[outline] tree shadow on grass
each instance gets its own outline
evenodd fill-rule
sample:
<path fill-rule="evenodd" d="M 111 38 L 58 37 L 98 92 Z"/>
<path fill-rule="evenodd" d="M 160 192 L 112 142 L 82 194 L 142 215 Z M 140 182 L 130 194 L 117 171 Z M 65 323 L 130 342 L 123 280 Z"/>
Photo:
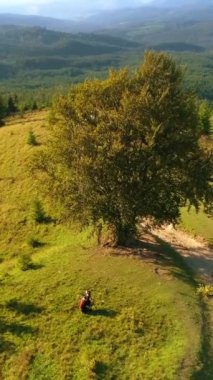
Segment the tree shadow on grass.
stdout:
<path fill-rule="evenodd" d="M 15 351 L 16 347 L 14 343 L 4 339 L 4 338 L 3 334 L 7 334 L 10 333 L 16 336 L 21 337 L 24 335 L 30 335 L 34 334 L 33 335 L 37 333 L 37 329 L 34 328 L 30 326 L 18 323 L 8 323 L 1 319 L 0 322 L 0 353 L 7 353 L 5 352 L 11 353 Z"/>
<path fill-rule="evenodd" d="M 9 332 L 15 335 L 20 336 L 24 334 L 35 334 L 37 331 L 37 329 L 27 325 L 16 323 L 8 323 L 1 320 L 0 323 L 0 333 L 3 334 Z"/>
<path fill-rule="evenodd" d="M 139 240 L 135 240 L 134 246 L 126 247 L 120 247 L 114 251 L 113 250 L 110 254 L 114 256 L 125 256 L 133 258 L 138 259 L 152 263 L 158 266 L 165 271 L 165 268 L 169 274 L 185 282 L 194 287 L 196 287 L 197 283 L 194 278 L 194 273 L 188 266 L 185 261 L 177 251 L 168 243 L 161 239 L 157 236 L 150 232 L 146 234 L 144 239 Z M 163 273 L 163 271 L 159 271 L 155 270 L 156 274 Z"/>
<path fill-rule="evenodd" d="M 16 347 L 14 343 L 4 339 L 4 334 L 8 334 L 9 333 L 16 336 L 21 337 L 27 335 L 33 335 L 37 334 L 38 330 L 37 328 L 27 325 L 23 323 L 15 323 L 17 322 L 8 323 L 5 319 L 1 318 L 0 321 L 0 353 L 7 352 L 9 353 L 15 351 Z M 6 305 L 6 306 L 9 310 L 18 312 L 27 316 L 31 314 L 40 313 L 42 312 L 43 308 L 38 307 L 32 304 L 27 304 L 21 303 L 16 300 L 10 300 Z"/>
<path fill-rule="evenodd" d="M 55 224 L 56 224 L 57 221 L 58 220 L 50 216 L 46 215 L 45 215 L 42 220 L 42 223 L 45 224 L 52 224 L 50 223 Z"/>
<path fill-rule="evenodd" d="M 213 378 L 213 354 L 211 344 L 211 330 L 208 306 L 202 299 L 201 301 L 201 305 L 203 316 L 202 330 L 201 333 L 202 338 L 201 345 L 201 349 L 199 355 L 199 360 L 201 364 L 201 367 L 192 374 L 191 379 L 192 380 L 212 380 Z"/>
<path fill-rule="evenodd" d="M 113 310 L 109 309 L 98 309 L 94 310 L 90 310 L 86 312 L 87 315 L 94 316 L 101 316 L 110 318 L 114 318 L 117 314 L 117 312 Z"/>
<path fill-rule="evenodd" d="M 0 354 L 6 352 L 10 353 L 14 352 L 15 348 L 15 344 L 9 341 L 6 341 L 1 335 L 0 340 Z"/>
<path fill-rule="evenodd" d="M 43 268 L 45 266 L 43 264 L 37 263 L 31 263 L 29 267 L 29 269 L 34 270 L 38 270 Z"/>
<path fill-rule="evenodd" d="M 202 319 L 201 344 L 201 348 L 199 354 L 199 359 L 202 366 L 192 374 L 191 380 L 213 380 L 213 356 L 211 344 L 211 330 L 208 306 L 204 300 L 200 299 L 200 307 Z M 178 279 L 187 283 L 193 287 L 197 289 L 198 283 L 194 276 L 195 274 L 191 268 L 187 264 L 187 259 L 182 257 L 178 252 L 178 246 L 174 246 L 177 248 L 177 251 L 169 244 L 155 235 L 153 235 L 156 240 L 156 242 L 160 244 L 160 248 L 159 252 L 161 253 L 157 260 L 161 264 L 165 267 L 169 265 L 172 275 Z M 207 258 L 203 258 L 206 262 L 212 265 L 212 261 Z M 199 255 L 193 259 L 195 260 L 199 260 Z M 180 248 L 183 250 L 183 247 Z"/>
<path fill-rule="evenodd" d="M 153 235 L 159 245 L 159 255 L 156 262 L 165 267 L 169 268 L 173 276 L 180 280 L 185 282 L 194 287 L 194 288 L 197 287 L 197 282 L 194 278 L 194 274 L 192 270 L 188 266 L 182 256 L 168 243 L 158 237 L 154 235 Z"/>
<path fill-rule="evenodd" d="M 148 233 L 143 240 L 138 240 L 133 247 L 121 247 L 111 254 L 115 255 L 128 256 L 152 263 L 159 267 L 165 269 L 166 268 L 171 274 L 175 278 L 188 284 L 195 289 L 198 285 L 193 271 L 187 264 L 188 262 L 187 257 L 182 257 L 178 250 L 182 251 L 185 249 L 176 244 L 174 248 L 168 243 L 154 234 Z M 207 303 L 201 299 L 200 302 L 200 306 L 202 321 L 201 348 L 199 354 L 200 365 L 198 370 L 197 368 L 191 376 L 191 380 L 213 380 L 213 359 L 211 343 L 211 330 L 209 312 Z M 212 260 L 207 257 L 200 256 L 198 251 L 196 256 L 193 259 L 198 262 L 201 258 L 205 261 L 207 266 L 212 265 Z M 162 272 L 154 270 L 156 274 L 160 274 Z"/>
<path fill-rule="evenodd" d="M 104 363 L 100 361 L 96 361 L 95 364 L 95 366 L 94 371 L 96 375 L 97 375 L 99 379 L 105 379 L 107 374 L 108 369 L 110 369 L 107 367 L 109 366 Z"/>
<path fill-rule="evenodd" d="M 37 306 L 33 304 L 29 304 L 20 302 L 15 299 L 11 299 L 13 300 L 8 301 L 6 305 L 6 307 L 10 310 L 14 311 L 21 314 L 28 315 L 33 315 L 43 313 L 41 312 L 45 309 L 43 307 Z"/>

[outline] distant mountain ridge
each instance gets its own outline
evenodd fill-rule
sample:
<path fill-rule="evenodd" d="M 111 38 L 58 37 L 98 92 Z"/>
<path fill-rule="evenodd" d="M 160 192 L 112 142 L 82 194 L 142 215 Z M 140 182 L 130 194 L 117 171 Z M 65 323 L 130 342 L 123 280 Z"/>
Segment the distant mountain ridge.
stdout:
<path fill-rule="evenodd" d="M 6 26 L 0 26 L 0 59 L 4 57 L 6 52 L 7 56 L 13 56 L 17 54 L 23 53 L 28 57 L 31 53 L 34 56 L 41 56 L 43 53 L 46 57 L 59 55 L 64 56 L 69 56 L 76 55 L 80 56 L 105 54 L 126 49 L 136 48 L 140 46 L 138 43 L 126 40 L 120 37 L 116 37 L 104 35 L 86 34 L 82 33 L 74 34 L 53 31 L 40 27 L 32 27 L 10 26 L 4 25 Z"/>
<path fill-rule="evenodd" d="M 117 36 L 99 35 L 87 33 L 73 34 L 53 31 L 38 27 L 28 27 L 4 25 L 0 27 L 0 80 L 16 80 L 21 77 L 26 79 L 27 75 L 31 82 L 33 73 L 37 77 L 42 77 L 46 74 L 46 78 L 57 76 L 58 74 L 70 77 L 83 76 L 90 70 L 105 68 L 110 65 L 116 65 L 116 56 L 142 47 L 139 43 L 127 40 Z"/>
<path fill-rule="evenodd" d="M 175 55 L 184 64 L 188 64 L 191 71 L 189 80 L 201 96 L 213 99 L 212 65 L 213 61 L 213 9 L 212 2 L 206 2 L 207 6 L 200 6 L 200 0 L 198 0 L 193 8 L 187 1 L 187 7 L 149 6 L 137 8 L 122 9 L 118 11 L 106 11 L 89 17 L 83 21 L 61 20 L 47 17 L 0 14 L 0 86 L 6 89 L 16 87 L 22 89 L 50 88 L 55 85 L 66 86 L 70 83 L 81 81 L 90 76 L 104 77 L 110 68 L 118 68 L 122 66 L 127 66 L 134 69 L 142 59 L 144 50 L 151 49 L 165 51 Z"/>
<path fill-rule="evenodd" d="M 213 0 L 155 0 L 150 4 L 160 7 L 164 6 L 169 7 L 176 7 L 174 8 L 181 7 L 200 7 L 213 6 Z"/>
<path fill-rule="evenodd" d="M 152 21 L 180 20 L 211 21 L 213 20 L 213 0 L 177 0 L 162 0 L 156 1 L 156 0 L 149 5 L 139 7 L 121 8 L 114 10 L 103 11 L 78 21 L 74 20 L 66 20 L 55 18 L 39 16 L 32 16 L 9 14 L 0 14 L 0 25 L 14 25 L 31 27 L 34 26 L 38 26 L 52 30 L 71 33 L 85 32 L 93 32 L 103 30 L 108 30 L 112 28 L 119 28 L 125 25 L 132 25 Z"/>
<path fill-rule="evenodd" d="M 0 14 L 0 25 L 10 25 L 28 27 L 37 27 L 35 26 L 46 28 L 50 30 L 52 30 L 64 32 L 74 32 L 79 31 L 79 23 L 72 20 L 63 20 L 55 18 L 39 16 L 31 15 L 8 14 Z M 84 29 L 82 24 L 82 31 Z"/>

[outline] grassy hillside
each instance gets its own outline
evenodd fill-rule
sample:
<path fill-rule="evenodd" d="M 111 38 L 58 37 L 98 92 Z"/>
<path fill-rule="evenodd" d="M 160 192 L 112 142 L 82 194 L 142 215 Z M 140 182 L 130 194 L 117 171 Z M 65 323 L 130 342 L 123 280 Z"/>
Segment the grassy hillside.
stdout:
<path fill-rule="evenodd" d="M 121 379 L 166 380 L 198 378 L 197 374 L 202 367 L 202 363 L 198 359 L 203 347 L 201 338 L 202 314 L 191 275 L 175 252 L 165 245 L 153 240 L 142 243 L 142 247 L 130 250 L 102 249 L 97 248 L 95 237 L 90 230 L 79 232 L 75 226 L 64 226 L 55 221 L 37 224 L 32 217 L 32 201 L 40 195 L 35 189 L 34 182 L 27 170 L 27 163 L 31 154 L 40 147 L 27 145 L 29 131 L 33 130 L 39 144 L 44 144 L 46 132 L 45 128 L 47 112 L 30 114 L 22 118 L 11 119 L 0 131 L 0 191 L 1 195 L 0 246 L 1 259 L 0 270 L 0 370 L 1 378 L 7 380 L 28 379 L 32 380 L 99 379 Z M 91 288 L 95 301 L 95 310 L 90 314 L 82 315 L 78 309 L 79 298 L 86 288 Z M 32 254 L 33 264 L 28 271 L 21 270 L 19 259 L 23 252 Z M 33 237 L 41 243 L 36 249 L 29 244 L 29 237 Z M 210 379 L 212 373 L 202 372 L 202 379 Z M 42 200 L 48 217 L 53 215 Z"/>
<path fill-rule="evenodd" d="M 183 228 L 195 235 L 201 236 L 211 244 L 213 244 L 213 218 L 206 215 L 202 210 L 198 213 L 193 209 L 192 209 L 188 211 L 187 209 L 183 209 L 181 215 L 181 224 Z"/>
<path fill-rule="evenodd" d="M 34 260 L 37 269 L 22 273 L 18 268 L 11 269 L 8 277 L 2 277 L 1 302 L 1 333 L 2 337 L 1 352 L 1 366 L 3 378 L 8 379 L 25 378 L 28 373 L 29 379 L 65 379 L 116 378 L 121 379 L 125 378 L 164 379 L 173 379 L 182 373 L 189 378 L 199 345 L 200 329 L 200 316 L 195 294 L 188 284 L 174 279 L 170 281 L 158 277 L 153 271 L 153 266 L 127 258 L 113 257 L 102 254 L 89 245 L 87 240 L 70 234 L 66 238 L 63 234 L 63 245 L 56 244 L 54 248 L 36 254 Z M 78 309 L 78 304 L 81 293 L 87 287 L 92 288 L 96 304 L 94 312 L 89 315 L 81 315 Z M 193 296 L 188 305 L 188 298 L 181 296 L 182 291 Z M 185 316 L 180 321 L 179 312 Z"/>
<path fill-rule="evenodd" d="M 45 133 L 43 125 L 45 121 L 44 117 L 45 113 L 39 113 L 26 118 L 17 118 L 15 123 L 8 120 L 8 126 L 0 130 L 1 135 L 0 144 L 0 175 L 1 207 L 0 235 L 1 247 L 1 255 L 12 256 L 18 254 L 24 247 L 31 229 L 31 216 L 32 203 L 37 197 L 33 182 L 27 176 L 27 162 L 33 148 L 27 144 L 28 136 L 30 130 L 36 128 L 37 140 L 41 143 Z M 42 226 L 43 231 L 49 226 Z"/>
<path fill-rule="evenodd" d="M 212 247 L 213 241 L 213 215 L 207 215 L 202 208 L 197 213 L 194 207 L 189 209 L 189 211 L 187 207 L 181 209 L 181 215 L 180 226 L 190 233 L 196 236 L 204 238 Z M 200 142 L 203 148 L 211 153 L 213 151 L 213 147 L 212 130 L 210 136 L 206 137 L 203 136 Z"/>

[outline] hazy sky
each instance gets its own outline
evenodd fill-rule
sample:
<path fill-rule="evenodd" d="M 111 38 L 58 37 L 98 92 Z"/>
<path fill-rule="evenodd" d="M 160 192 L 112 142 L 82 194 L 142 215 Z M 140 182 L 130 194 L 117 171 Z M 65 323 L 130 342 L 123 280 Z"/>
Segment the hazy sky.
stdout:
<path fill-rule="evenodd" d="M 0 13 L 7 12 L 27 14 L 31 14 L 55 16 L 61 17 L 72 18 L 72 16 L 83 16 L 89 13 L 92 13 L 98 10 L 107 9 L 112 9 L 122 7 L 135 6 L 151 2 L 153 0 L 0 0 Z"/>
<path fill-rule="evenodd" d="M 0 0 L 0 13 L 9 13 L 30 14 L 55 17 L 62 18 L 72 19 L 78 17 L 83 17 L 92 14 L 101 10 L 120 8 L 129 7 L 139 6 L 145 4 L 151 4 L 152 2 L 156 5 L 163 6 L 161 5 L 178 6 L 183 6 L 189 4 L 200 4 L 203 6 L 209 4 L 213 5 L 213 0 Z"/>

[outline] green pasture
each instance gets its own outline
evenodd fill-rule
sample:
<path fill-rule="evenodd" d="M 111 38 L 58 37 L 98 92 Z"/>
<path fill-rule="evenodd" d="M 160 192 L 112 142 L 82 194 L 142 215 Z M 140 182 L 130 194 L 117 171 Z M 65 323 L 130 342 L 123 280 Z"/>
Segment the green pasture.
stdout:
<path fill-rule="evenodd" d="M 0 330 L 1 338 L 0 353 L 1 373 L 4 379 L 89 379 L 176 379 L 181 374 L 188 379 L 195 366 L 200 345 L 201 314 L 197 297 L 192 285 L 181 269 L 169 279 L 155 273 L 154 266 L 141 261 L 98 250 L 89 236 L 71 231 L 70 234 L 61 230 L 60 240 L 55 242 L 55 246 L 36 250 L 33 256 L 34 268 L 23 273 L 16 260 L 2 264 L 0 297 L 1 307 L 1 325 Z M 94 297 L 95 307 L 93 313 L 82 315 L 79 310 L 78 305 L 82 292 L 87 288 L 91 289 Z"/>
<path fill-rule="evenodd" d="M 193 208 L 189 210 L 187 208 L 183 208 L 181 211 L 181 227 L 182 227 L 187 231 L 194 235 L 199 237 L 203 237 L 206 240 L 211 244 L 213 243 L 213 218 L 209 216 L 201 210 L 197 213 L 195 209 Z"/>
<path fill-rule="evenodd" d="M 165 243 L 157 241 L 150 243 L 144 242 L 140 248 L 123 250 L 98 248 L 93 230 L 88 229 L 80 232 L 76 226 L 63 225 L 53 218 L 41 224 L 36 223 L 32 215 L 32 202 L 39 196 L 48 216 L 52 218 L 51 209 L 36 189 L 33 176 L 28 172 L 28 162 L 35 149 L 39 149 L 45 141 L 47 112 L 35 113 L 8 120 L 6 126 L 0 129 L 0 207 L 1 211 L 0 232 L 0 378 L 7 380 L 49 380 L 128 379 L 137 380 L 212 379 L 212 369 L 203 357 L 204 349 L 208 358 L 209 344 L 207 340 L 208 335 L 203 322 L 203 313 L 192 275 L 176 252 Z M 96 305 L 90 314 L 81 314 L 78 306 L 81 295 L 88 287 L 92 292 Z M 31 255 L 32 264 L 26 272 L 21 269 L 20 259 L 23 253 Z M 29 131 L 33 131 L 40 146 L 30 146 L 27 142 Z M 35 238 L 40 244 L 34 249 L 29 243 L 29 238 Z M 146 252 L 146 260 L 142 257 Z"/>

